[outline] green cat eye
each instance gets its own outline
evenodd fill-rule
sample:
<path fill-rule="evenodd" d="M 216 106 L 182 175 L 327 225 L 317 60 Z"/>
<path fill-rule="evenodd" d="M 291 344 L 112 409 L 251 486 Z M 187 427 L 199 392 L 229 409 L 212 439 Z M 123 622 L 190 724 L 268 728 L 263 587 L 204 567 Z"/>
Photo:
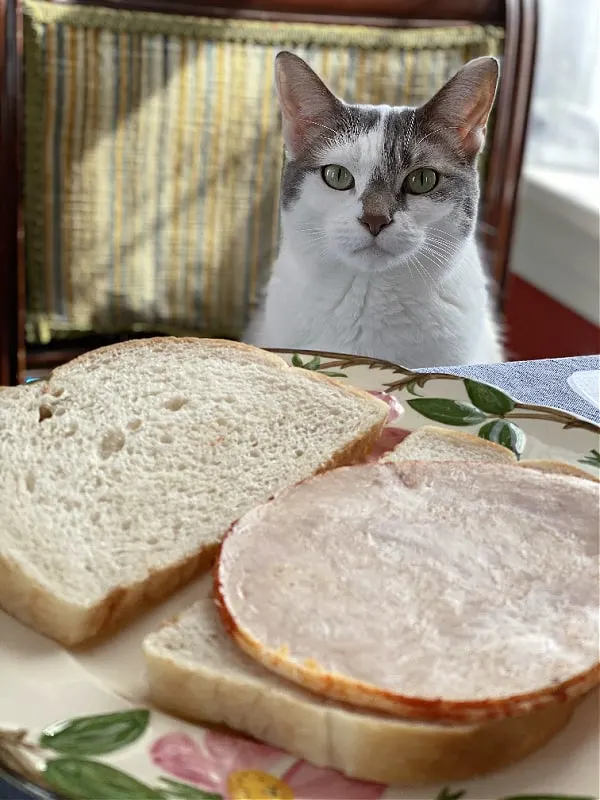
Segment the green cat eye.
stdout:
<path fill-rule="evenodd" d="M 340 165 L 328 165 L 322 168 L 322 177 L 324 181 L 330 188 L 341 191 L 345 191 L 351 189 L 354 185 L 354 177 L 346 168 Z"/>
<path fill-rule="evenodd" d="M 404 182 L 404 188 L 407 193 L 415 194 L 415 195 L 428 193 L 437 185 L 439 177 L 437 172 L 430 168 L 419 168 L 410 173 L 406 178 Z"/>

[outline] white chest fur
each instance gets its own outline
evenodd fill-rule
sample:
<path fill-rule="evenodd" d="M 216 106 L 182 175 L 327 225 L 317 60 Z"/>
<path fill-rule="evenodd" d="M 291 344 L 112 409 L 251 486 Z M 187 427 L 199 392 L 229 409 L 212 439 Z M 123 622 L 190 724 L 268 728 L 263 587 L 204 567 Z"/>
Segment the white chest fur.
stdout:
<path fill-rule="evenodd" d="M 404 263 L 394 270 L 372 274 L 351 274 L 344 265 L 323 264 L 318 258 L 300 260 L 285 243 L 275 265 L 264 305 L 253 321 L 245 339 L 260 346 L 320 350 L 375 357 L 414 367 L 493 362 L 502 360 L 502 352 L 490 311 L 486 282 L 475 244 L 471 242 L 456 256 L 455 263 L 446 268 L 442 279 L 420 271 Z M 428 264 L 421 262 L 425 271 Z"/>

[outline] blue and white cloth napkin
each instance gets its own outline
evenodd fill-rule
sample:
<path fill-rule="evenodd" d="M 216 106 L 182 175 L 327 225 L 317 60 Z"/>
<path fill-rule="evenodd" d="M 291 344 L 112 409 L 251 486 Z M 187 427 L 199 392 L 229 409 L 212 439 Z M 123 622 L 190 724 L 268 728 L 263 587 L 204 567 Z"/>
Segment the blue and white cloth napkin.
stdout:
<path fill-rule="evenodd" d="M 580 416 L 600 426 L 600 355 L 555 359 L 504 363 L 500 364 L 440 368 L 429 372 L 437 371 L 459 375 L 490 384 L 504 391 L 515 400 L 525 403 L 535 404 L 560 409 Z"/>

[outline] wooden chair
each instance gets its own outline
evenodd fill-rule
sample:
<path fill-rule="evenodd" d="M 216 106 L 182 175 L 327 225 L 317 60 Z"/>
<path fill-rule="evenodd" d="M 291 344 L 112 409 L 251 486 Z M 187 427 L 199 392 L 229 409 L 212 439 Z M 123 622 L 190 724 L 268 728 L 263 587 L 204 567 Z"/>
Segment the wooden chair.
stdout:
<path fill-rule="evenodd" d="M 35 0 L 0 0 L 0 371 L 0 385 L 22 381 L 27 372 L 42 371 L 90 347 L 136 334 L 189 331 L 194 308 L 168 316 L 173 306 L 198 303 L 206 318 L 196 333 L 236 337 L 255 296 L 263 264 L 271 258 L 276 247 L 277 222 L 276 193 L 281 150 L 270 86 L 271 64 L 265 62 L 265 80 L 255 87 L 254 105 L 269 97 L 264 106 L 269 121 L 260 143 L 269 184 L 256 208 L 249 199 L 257 186 L 245 184 L 244 212 L 254 230 L 248 237 L 254 251 L 250 283 L 241 294 L 236 231 L 230 232 L 232 252 L 215 256 L 222 273 L 210 273 L 210 251 L 204 266 L 206 273 L 200 299 L 195 298 L 188 264 L 164 286 L 164 309 L 145 318 L 138 308 L 128 308 L 127 292 L 113 290 L 112 311 L 119 321 L 106 332 L 104 322 L 85 319 L 81 337 L 77 335 L 76 313 L 68 318 L 69 337 L 61 338 L 56 326 L 45 337 L 34 311 L 45 303 L 35 299 L 45 269 L 48 295 L 73 292 L 71 271 L 62 276 L 60 263 L 48 266 L 49 237 L 62 236 L 53 258 L 60 260 L 66 242 L 84 263 L 87 243 L 101 265 L 100 249 L 118 241 L 119 271 L 137 234 L 147 237 L 146 250 L 136 254 L 138 261 L 153 243 L 145 219 L 127 219 L 132 241 L 123 239 L 123 220 L 100 226 L 92 212 L 89 225 L 73 214 L 81 210 L 70 206 L 109 192 L 114 181 L 119 183 L 118 191 L 132 203 L 125 211 L 144 206 L 143 181 L 128 183 L 127 172 L 105 177 L 108 152 L 95 173 L 77 162 L 77 153 L 84 154 L 85 137 L 93 134 L 93 146 L 102 149 L 102 136 L 122 138 L 109 146 L 128 158 L 140 130 L 153 119 L 151 106 L 140 111 L 133 96 L 142 95 L 142 73 L 133 66 L 131 84 L 115 81 L 126 117 L 116 116 L 111 130 L 98 124 L 92 134 L 87 120 L 75 140 L 64 145 L 54 166 L 48 131 L 43 131 L 44 108 L 49 87 L 36 84 L 49 49 L 53 47 L 57 72 L 69 70 L 68 54 L 86 46 L 88 32 L 102 30 L 104 15 L 116 62 L 93 64 L 95 70 L 131 69 L 131 48 L 171 46 L 160 32 L 168 16 L 170 30 L 196 30 L 199 37 L 216 35 L 245 42 L 249 29 L 257 32 L 257 42 L 271 46 L 308 41 L 307 29 L 325 42 L 322 70 L 336 92 L 346 78 L 341 60 L 361 36 L 383 52 L 379 67 L 369 67 L 372 80 L 366 88 L 351 87 L 364 101 L 383 102 L 397 82 L 400 41 L 415 49 L 422 39 L 434 53 L 437 39 L 460 40 L 466 25 L 479 26 L 481 42 L 500 42 L 497 30 L 503 28 L 503 71 L 491 135 L 484 159 L 480 232 L 499 290 L 500 306 L 508 272 L 509 255 L 534 66 L 537 21 L 535 0 L 355 0 L 221 0 L 214 6 L 204 0 L 87 0 L 40 3 Z M 199 223 L 184 216 L 175 224 L 169 219 L 167 243 L 163 242 L 164 259 L 177 256 L 183 264 L 191 245 L 175 241 Z M 79 185 L 56 211 L 48 198 L 49 184 L 59 185 L 66 175 Z M 209 169 L 199 177 L 199 193 L 210 195 L 220 177 Z M 43 226 L 43 214 L 62 214 L 77 221 L 59 235 L 60 220 Z M 85 103 L 86 86 L 77 86 L 76 70 L 71 69 L 75 88 L 70 103 Z M 186 206 L 175 185 L 168 195 L 176 215 Z M 100 287 L 89 281 L 86 292 L 105 292 L 105 282 L 114 280 L 114 264 L 109 277 L 100 275 Z M 188 149 L 175 164 L 185 186 Z M 222 222 L 214 209 L 204 228 L 216 229 Z M 410 100 L 417 103 L 430 86 L 415 86 Z M 161 159 L 160 150 L 148 155 L 139 148 L 138 159 Z M 225 177 L 235 194 L 235 164 Z M 108 51 L 92 44 L 90 59 Z M 217 127 L 211 134 L 218 149 L 221 133 Z M 66 39 L 54 36 L 64 21 Z M 185 43 L 178 50 L 185 72 L 185 61 Z M 333 59 L 337 65 L 329 75 L 326 63 Z M 464 52 L 469 54 L 473 41 L 467 37 Z M 238 118 L 240 137 L 249 135 Z M 144 162 L 133 164 L 143 176 Z M 245 58 L 241 45 L 234 58 Z M 187 127 L 180 141 L 184 153 Z M 250 83 L 256 75 L 241 76 Z M 207 302 L 207 280 L 212 296 Z M 127 280 L 119 273 L 120 287 Z"/>

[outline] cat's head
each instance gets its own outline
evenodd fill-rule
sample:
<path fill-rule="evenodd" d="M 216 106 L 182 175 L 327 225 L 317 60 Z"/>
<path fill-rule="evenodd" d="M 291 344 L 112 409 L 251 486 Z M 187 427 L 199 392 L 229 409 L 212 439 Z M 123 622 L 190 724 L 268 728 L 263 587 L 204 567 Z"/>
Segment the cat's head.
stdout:
<path fill-rule="evenodd" d="M 477 58 L 463 67 L 429 102 L 418 108 L 350 105 L 335 97 L 304 60 L 286 51 L 276 58 L 276 82 L 282 114 L 287 159 L 283 174 L 281 200 L 286 234 L 296 251 L 307 259 L 339 263 L 357 272 L 382 271 L 426 257 L 431 266 L 442 269 L 449 256 L 473 233 L 479 196 L 477 157 L 483 145 L 486 124 L 494 99 L 498 78 L 498 62 L 492 57 Z"/>

